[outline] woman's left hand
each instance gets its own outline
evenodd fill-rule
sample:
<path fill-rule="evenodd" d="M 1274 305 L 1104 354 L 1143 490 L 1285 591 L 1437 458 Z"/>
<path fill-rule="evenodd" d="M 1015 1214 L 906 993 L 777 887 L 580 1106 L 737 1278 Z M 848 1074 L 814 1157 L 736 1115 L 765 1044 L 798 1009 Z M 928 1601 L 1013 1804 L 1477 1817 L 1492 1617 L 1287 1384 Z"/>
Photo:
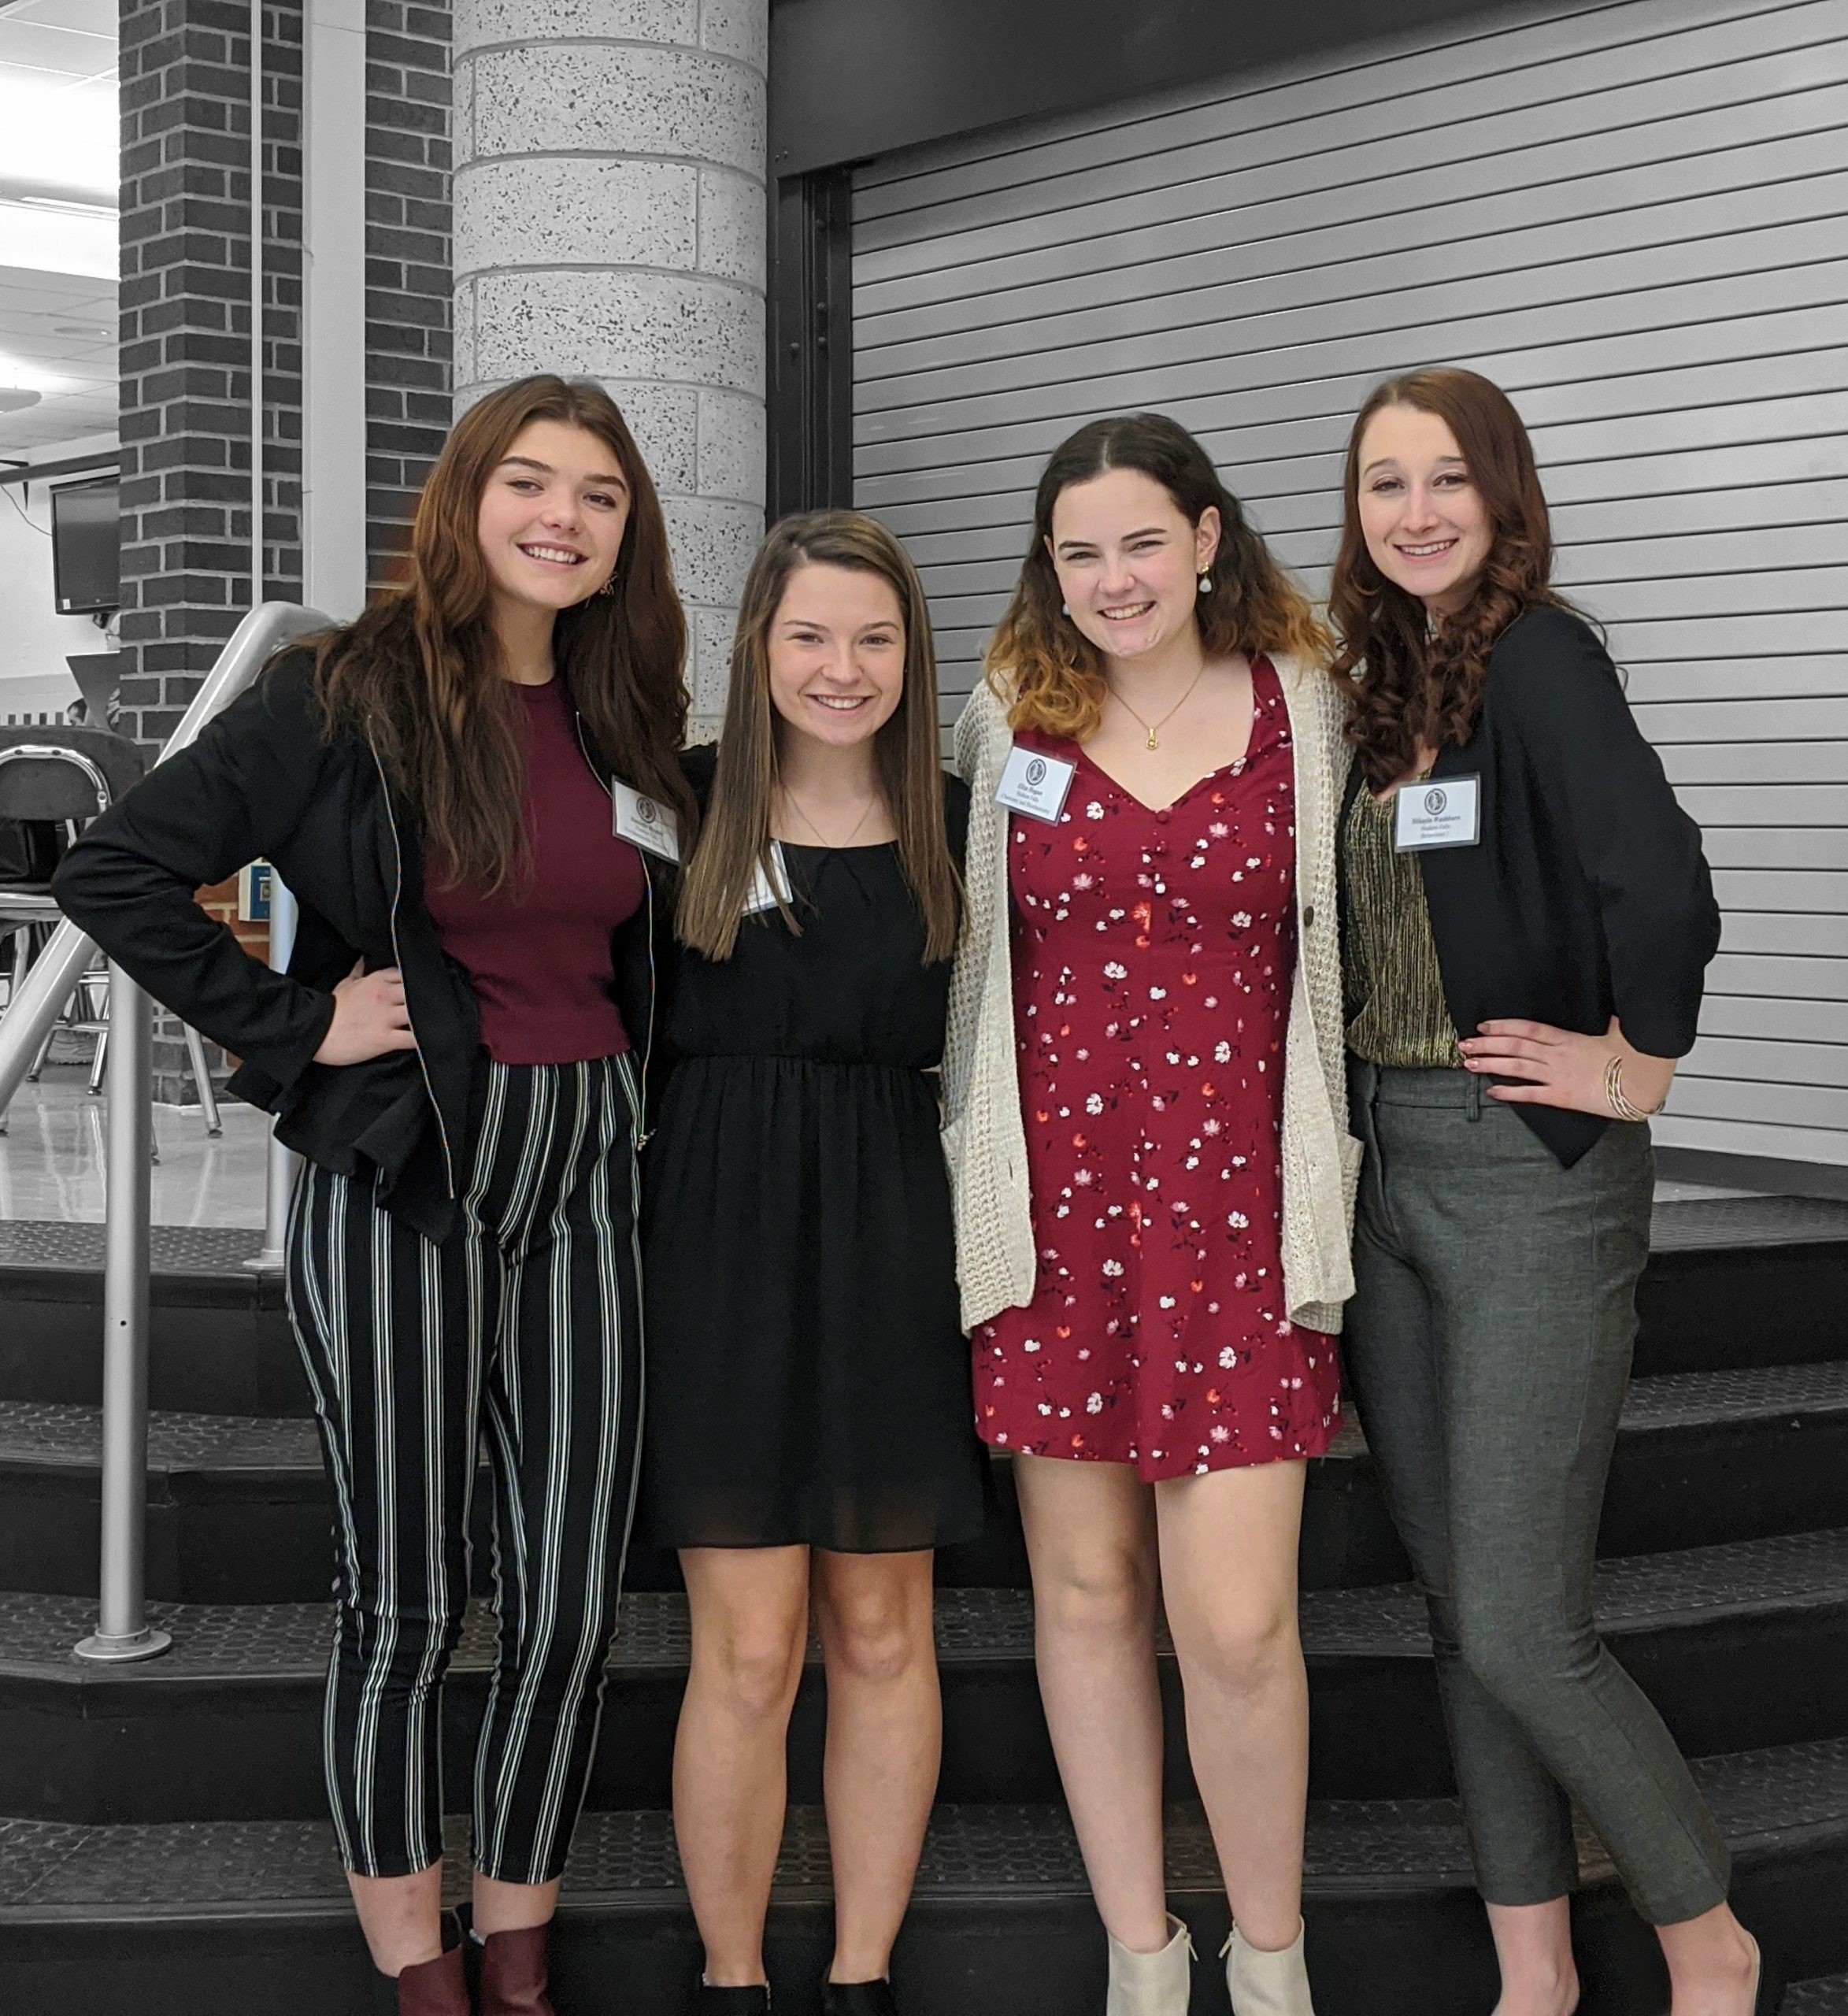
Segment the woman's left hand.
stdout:
<path fill-rule="evenodd" d="M 1491 1086 L 1488 1095 L 1505 1102 L 1539 1103 L 1616 1119 L 1606 1095 L 1606 1072 L 1613 1054 L 1622 1058 L 1621 1091 L 1631 1105 L 1646 1115 L 1665 1101 L 1673 1075 L 1676 1061 L 1645 1055 L 1626 1043 L 1616 1017 L 1603 1037 L 1589 1036 L 1530 1021 L 1497 1018 L 1479 1025 L 1479 1034 L 1460 1041 L 1466 1068 L 1475 1073 L 1519 1082 Z"/>

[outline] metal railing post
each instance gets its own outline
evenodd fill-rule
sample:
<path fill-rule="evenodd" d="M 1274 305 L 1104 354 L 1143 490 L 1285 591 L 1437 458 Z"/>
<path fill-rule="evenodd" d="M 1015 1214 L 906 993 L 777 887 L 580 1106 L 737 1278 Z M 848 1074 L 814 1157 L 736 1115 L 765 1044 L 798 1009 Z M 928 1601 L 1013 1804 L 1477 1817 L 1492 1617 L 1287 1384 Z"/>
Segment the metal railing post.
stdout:
<path fill-rule="evenodd" d="M 107 1156 L 99 1618 L 96 1632 L 75 1647 L 76 1657 L 94 1662 L 119 1662 L 149 1658 L 168 1649 L 169 1634 L 146 1625 L 144 1601 L 145 1522 L 146 1482 L 152 1065 L 151 1007 L 147 995 L 113 962 L 109 968 L 110 1047 L 107 1065 Z"/>
<path fill-rule="evenodd" d="M 278 1272 L 284 1266 L 287 1221 L 299 1158 L 276 1139 L 272 1125 L 268 1151 L 265 1228 L 262 1250 L 243 1264 L 254 1271 Z M 269 965 L 276 971 L 286 971 L 294 941 L 298 915 L 296 901 L 272 866 L 270 873 Z"/>

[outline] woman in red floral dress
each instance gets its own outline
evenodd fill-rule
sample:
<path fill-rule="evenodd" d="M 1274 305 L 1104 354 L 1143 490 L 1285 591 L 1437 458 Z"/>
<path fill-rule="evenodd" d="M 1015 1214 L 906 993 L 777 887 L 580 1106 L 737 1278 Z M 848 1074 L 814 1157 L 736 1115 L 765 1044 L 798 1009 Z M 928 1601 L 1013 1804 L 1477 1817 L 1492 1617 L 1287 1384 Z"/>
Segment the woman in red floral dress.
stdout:
<path fill-rule="evenodd" d="M 972 1340 L 977 1428 L 1013 1465 L 1035 1585 L 1039 1677 L 1068 1800 L 1109 1943 L 1109 2016 L 1185 2016 L 1190 1998 L 1190 1942 L 1166 1914 L 1162 1849 L 1162 1720 L 1154 1647 L 1160 1588 L 1187 1697 L 1190 1751 L 1234 1912 L 1227 1974 L 1237 2016 L 1313 2016 L 1299 1916 L 1307 1767 L 1306 1686 L 1294 1614 L 1305 1459 L 1326 1451 L 1341 1421 L 1337 1347 L 1358 1151 L 1347 1138 L 1333 844 L 1343 706 L 1324 669 L 1326 637 L 1190 435 L 1158 415 L 1096 421 L 1057 450 L 1040 483 L 1030 554 L 957 740 L 972 800 L 966 870 L 969 925 L 954 984 L 943 1080 L 964 1316 Z"/>
<path fill-rule="evenodd" d="M 976 1333 L 977 1410 L 983 1439 L 1013 1451 L 1133 1465 L 1144 1482 L 1324 1453 L 1339 1427 L 1339 1369 L 1332 1339 L 1289 1320 L 1281 1260 L 1281 1135 L 1286 1027 L 1296 964 L 1292 741 L 1280 684 L 1268 658 L 1253 661 L 1254 716 L 1246 754 L 1200 780 L 1172 805 L 1151 810 L 1076 745 L 1029 730 L 1018 741 L 1078 762 L 1061 824 L 1012 821 L 1009 865 L 1024 1128 L 1039 1261 L 1039 1287 L 1030 1304 L 1001 1311 Z"/>

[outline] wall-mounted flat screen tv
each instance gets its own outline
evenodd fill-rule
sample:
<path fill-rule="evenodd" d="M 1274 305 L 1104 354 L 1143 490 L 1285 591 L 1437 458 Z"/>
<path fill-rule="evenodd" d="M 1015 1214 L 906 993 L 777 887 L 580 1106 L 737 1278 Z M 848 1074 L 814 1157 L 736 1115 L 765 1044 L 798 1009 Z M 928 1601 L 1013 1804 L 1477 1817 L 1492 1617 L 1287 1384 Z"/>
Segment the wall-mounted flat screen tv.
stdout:
<path fill-rule="evenodd" d="M 112 476 L 106 480 L 55 487 L 51 497 L 54 592 L 57 610 L 62 613 L 91 613 L 113 610 L 119 606 L 120 528 L 119 480 Z"/>

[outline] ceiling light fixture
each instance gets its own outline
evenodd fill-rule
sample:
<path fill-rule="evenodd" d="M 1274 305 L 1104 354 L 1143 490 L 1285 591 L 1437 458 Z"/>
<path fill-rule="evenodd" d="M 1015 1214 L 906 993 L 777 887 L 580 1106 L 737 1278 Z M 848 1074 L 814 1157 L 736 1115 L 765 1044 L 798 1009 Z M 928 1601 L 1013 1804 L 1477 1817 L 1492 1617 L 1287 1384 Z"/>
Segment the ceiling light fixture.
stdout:
<path fill-rule="evenodd" d="M 39 391 L 20 388 L 0 387 L 0 413 L 7 413 L 24 410 L 40 402 L 43 395 Z"/>
<path fill-rule="evenodd" d="M 7 199 L 20 206 L 52 212 L 59 214 L 100 218 L 116 218 L 120 213 L 116 205 L 90 202 L 75 199 L 26 195 Z"/>

